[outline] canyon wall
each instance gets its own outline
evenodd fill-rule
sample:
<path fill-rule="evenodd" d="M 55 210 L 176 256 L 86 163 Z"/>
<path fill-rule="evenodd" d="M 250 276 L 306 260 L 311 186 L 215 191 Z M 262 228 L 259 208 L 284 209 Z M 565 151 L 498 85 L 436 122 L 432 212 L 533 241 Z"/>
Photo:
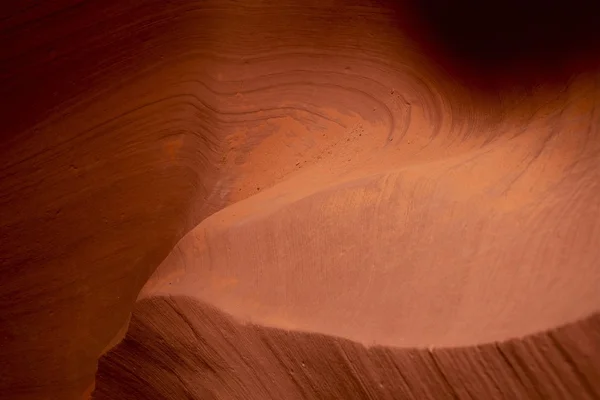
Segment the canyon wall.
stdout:
<path fill-rule="evenodd" d="M 463 0 L 448 8 L 443 1 L 340 0 L 142 1 L 27 0 L 0 6 L 0 79 L 2 135 L 0 150 L 0 357 L 0 399 L 195 399 L 600 398 L 599 280 L 600 194 L 597 35 L 588 2 L 552 5 L 491 2 L 488 9 L 473 1 Z"/>

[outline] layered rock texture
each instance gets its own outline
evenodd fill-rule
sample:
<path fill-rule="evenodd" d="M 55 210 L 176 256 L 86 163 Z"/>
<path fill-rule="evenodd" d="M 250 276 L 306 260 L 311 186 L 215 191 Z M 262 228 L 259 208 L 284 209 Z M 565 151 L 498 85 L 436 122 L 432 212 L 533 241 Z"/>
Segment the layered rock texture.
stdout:
<path fill-rule="evenodd" d="M 205 0 L 173 1 L 25 0 L 0 5 L 0 122 L 0 399 L 539 399 L 600 399 L 600 123 L 597 12 L 585 1 L 564 4 L 456 1 L 326 0 Z"/>

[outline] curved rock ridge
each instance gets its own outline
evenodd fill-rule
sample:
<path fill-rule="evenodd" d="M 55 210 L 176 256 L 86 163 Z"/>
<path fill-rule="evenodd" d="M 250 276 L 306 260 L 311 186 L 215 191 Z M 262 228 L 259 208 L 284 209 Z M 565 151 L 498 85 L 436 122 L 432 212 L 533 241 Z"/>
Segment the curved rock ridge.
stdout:
<path fill-rule="evenodd" d="M 514 367 L 528 398 L 595 397 L 597 378 L 585 371 L 598 367 L 596 317 L 598 310 L 599 170 L 597 34 L 593 11 L 581 0 L 544 7 L 532 33 L 537 0 L 523 8 L 511 1 L 494 4 L 503 24 L 472 17 L 480 9 L 462 0 L 451 11 L 441 3 L 382 0 L 206 0 L 200 1 L 24 0 L 0 5 L 0 138 L 0 399 L 79 399 L 91 396 L 99 356 L 101 368 L 96 395 L 111 398 L 144 395 L 148 398 L 242 398 L 255 382 L 237 367 L 225 377 L 239 386 L 223 389 L 219 371 L 194 386 L 190 368 L 221 371 L 211 360 L 191 348 L 181 354 L 209 364 L 176 364 L 179 337 L 167 329 L 174 312 L 162 309 L 175 300 L 197 330 L 222 322 L 244 336 L 276 341 L 273 353 L 300 348 L 331 355 L 333 365 L 340 364 L 339 342 L 368 358 L 366 345 L 382 349 L 403 348 L 417 358 L 432 356 L 418 348 L 459 346 L 469 353 L 492 341 L 526 347 L 531 335 L 574 329 L 576 339 L 543 339 L 535 349 L 540 367 L 522 366 L 526 359 L 502 361 Z M 342 398 L 376 376 L 345 361 L 343 375 L 311 375 L 320 386 L 292 385 L 285 366 L 259 349 L 247 357 L 266 357 L 277 364 L 255 367 L 288 379 L 264 399 L 289 390 L 290 398 Z M 433 397 L 441 385 L 456 397 L 477 396 L 471 389 L 458 393 L 455 378 L 437 376 L 428 387 L 406 383 L 413 398 Z M 356 397 L 399 396 L 397 389 L 378 389 L 356 389 Z M 396 375 L 406 373 L 388 356 L 371 360 Z M 166 357 L 131 352 L 130 345 L 163 348 Z M 147 389 L 123 387 L 131 376 L 134 367 Z M 462 373 L 449 352 L 444 373 Z M 564 34 L 557 35 L 548 21 L 563 21 Z M 152 319 L 152 338 L 144 338 L 141 327 Z M 506 38 L 493 33 L 505 25 L 515 28 Z M 479 58 L 482 46 L 494 57 Z M 188 329 L 178 319 L 173 329 Z M 125 336 L 123 345 L 108 353 Z"/>
<path fill-rule="evenodd" d="M 600 327 L 598 315 L 542 333 L 505 341 L 466 347 L 405 349 L 385 346 L 365 346 L 348 340 L 325 335 L 242 324 L 215 308 L 191 298 L 178 296 L 158 297 L 140 300 L 136 305 L 128 335 L 111 353 L 100 361 L 95 399 L 177 398 L 182 399 L 523 399 L 558 399 L 563 398 L 596 399 L 600 394 L 597 360 L 600 355 Z"/>

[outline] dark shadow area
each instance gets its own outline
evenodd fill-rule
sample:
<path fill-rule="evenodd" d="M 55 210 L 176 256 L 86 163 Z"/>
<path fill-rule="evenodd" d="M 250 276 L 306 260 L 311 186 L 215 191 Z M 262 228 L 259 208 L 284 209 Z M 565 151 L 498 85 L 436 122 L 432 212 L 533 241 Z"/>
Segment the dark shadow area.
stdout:
<path fill-rule="evenodd" d="M 508 86 L 528 88 L 541 84 L 563 83 L 574 74 L 595 69 L 600 65 L 600 2 L 589 0 L 558 1 L 528 0 L 493 0 L 489 1 L 473 0 L 411 0 L 397 3 L 398 16 L 412 27 L 409 33 L 422 46 L 426 54 L 435 63 L 462 83 L 476 89 L 495 90 Z"/>

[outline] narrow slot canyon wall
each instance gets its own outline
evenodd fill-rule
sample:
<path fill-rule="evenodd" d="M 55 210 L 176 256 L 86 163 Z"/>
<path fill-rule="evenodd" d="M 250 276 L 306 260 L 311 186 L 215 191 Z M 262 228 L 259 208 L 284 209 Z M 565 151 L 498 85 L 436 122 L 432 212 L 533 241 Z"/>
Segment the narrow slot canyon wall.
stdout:
<path fill-rule="evenodd" d="M 340 0 L 244 0 L 166 1 L 27 0 L 0 5 L 1 144 L 0 151 L 0 399 L 600 399 L 600 201 L 598 32 L 593 3 L 581 0 L 560 4 L 458 1 L 450 8 L 444 1 Z"/>

